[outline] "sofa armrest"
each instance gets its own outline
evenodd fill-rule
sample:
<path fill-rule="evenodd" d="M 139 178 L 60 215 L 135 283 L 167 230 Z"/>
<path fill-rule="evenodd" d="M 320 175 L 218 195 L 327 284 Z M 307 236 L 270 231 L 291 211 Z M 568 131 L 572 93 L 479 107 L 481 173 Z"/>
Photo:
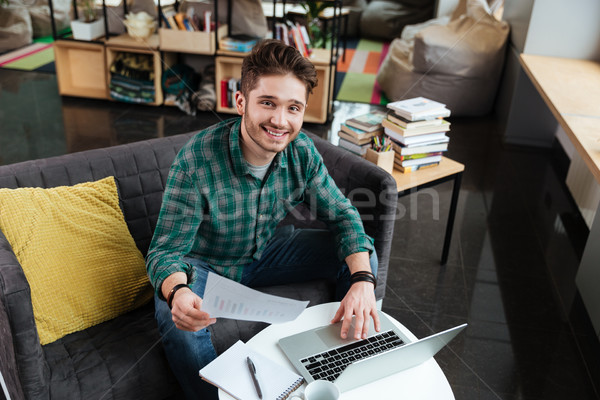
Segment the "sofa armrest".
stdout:
<path fill-rule="evenodd" d="M 385 289 L 388 271 L 389 259 L 396 215 L 397 201 L 397 189 L 396 182 L 390 174 L 373 164 L 316 136 L 309 134 L 323 158 L 328 171 L 340 189 L 350 200 L 360 213 L 366 233 L 374 239 L 379 264 L 378 277 L 378 285 L 376 291 L 376 297 L 381 300 L 385 295 Z"/>
<path fill-rule="evenodd" d="M 49 372 L 39 339 L 33 313 L 30 288 L 23 271 L 7 239 L 0 229 L 0 302 L 3 308 L 0 312 L 4 314 L 0 318 L 2 345 L 0 351 L 10 353 L 9 345 L 4 343 L 12 342 L 14 361 L 8 372 L 2 369 L 3 376 L 13 384 L 12 374 L 18 374 L 19 384 L 15 390 L 24 392 L 29 399 L 48 398 L 49 394 Z M 10 362 L 12 357 L 8 353 L 7 357 Z M 4 358 L 2 354 L 2 364 L 4 367 Z M 6 322 L 2 319 L 6 318 Z"/>
<path fill-rule="evenodd" d="M 6 394 L 0 388 L 0 393 L 13 399 L 20 399 L 24 397 L 19 379 L 12 335 L 9 318 L 1 296 L 0 299 L 0 373 L 8 391 Z"/>

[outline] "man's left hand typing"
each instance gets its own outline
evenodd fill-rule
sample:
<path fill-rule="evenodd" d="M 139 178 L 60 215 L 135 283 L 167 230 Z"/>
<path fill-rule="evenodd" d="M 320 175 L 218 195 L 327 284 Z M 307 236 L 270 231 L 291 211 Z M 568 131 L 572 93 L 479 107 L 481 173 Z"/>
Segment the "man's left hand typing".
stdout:
<path fill-rule="evenodd" d="M 369 328 L 370 322 L 370 318 L 373 318 L 375 331 L 380 331 L 380 323 L 377 309 L 373 283 L 366 281 L 360 281 L 352 284 L 344 298 L 342 299 L 341 304 L 331 322 L 334 323 L 342 321 L 342 325 L 340 334 L 341 338 L 346 339 L 348 334 L 352 335 L 357 339 L 366 338 Z M 364 266 L 370 266 L 368 252 L 361 252 L 350 255 L 346 258 L 346 262 L 350 270 L 351 274 L 361 271 L 366 271 L 370 272 L 370 269 L 365 269 Z M 353 314 L 355 317 L 355 327 L 354 332 L 349 332 Z"/>

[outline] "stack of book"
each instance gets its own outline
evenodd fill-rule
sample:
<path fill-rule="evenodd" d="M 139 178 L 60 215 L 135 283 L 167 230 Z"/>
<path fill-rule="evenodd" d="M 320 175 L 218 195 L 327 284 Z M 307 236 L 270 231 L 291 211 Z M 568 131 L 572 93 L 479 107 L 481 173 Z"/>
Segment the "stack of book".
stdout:
<path fill-rule="evenodd" d="M 239 34 L 221 38 L 219 42 L 219 49 L 228 51 L 237 52 L 247 52 L 251 51 L 254 46 L 258 42 L 260 38 L 249 35 Z"/>
<path fill-rule="evenodd" d="M 209 34 L 214 27 L 214 22 L 211 22 L 212 15 L 212 11 L 205 11 L 204 16 L 201 20 L 192 7 L 188 8 L 187 13 L 176 12 L 173 6 L 165 6 L 160 11 L 160 17 L 162 20 L 165 28 L 174 30 L 193 31 L 203 31 Z"/>
<path fill-rule="evenodd" d="M 284 22 L 276 22 L 275 27 L 275 31 L 273 35 L 275 39 L 281 40 L 288 45 L 296 47 L 304 57 L 309 57 L 311 50 L 311 44 L 309 35 L 306 27 L 298 23 L 293 23 L 289 20 Z"/>
<path fill-rule="evenodd" d="M 241 80 L 236 78 L 225 78 L 220 81 L 221 89 L 221 96 L 220 103 L 221 107 L 226 108 L 234 108 L 235 104 L 235 93 L 239 90 L 241 90 Z"/>
<path fill-rule="evenodd" d="M 386 105 L 391 110 L 382 122 L 385 135 L 390 137 L 395 154 L 395 168 L 404 173 L 439 165 L 442 158 L 442 153 L 448 150 L 449 138 L 446 134 L 450 129 L 450 123 L 443 118 L 450 116 L 450 111 L 441 103 L 421 97 L 393 102 Z"/>
<path fill-rule="evenodd" d="M 382 111 L 376 110 L 369 113 L 363 114 L 346 120 L 340 127 L 340 131 L 338 132 L 339 140 L 338 146 L 350 151 L 360 156 L 364 156 L 371 144 L 373 136 L 381 136 L 383 131 L 382 122 L 386 117 L 386 113 Z"/>

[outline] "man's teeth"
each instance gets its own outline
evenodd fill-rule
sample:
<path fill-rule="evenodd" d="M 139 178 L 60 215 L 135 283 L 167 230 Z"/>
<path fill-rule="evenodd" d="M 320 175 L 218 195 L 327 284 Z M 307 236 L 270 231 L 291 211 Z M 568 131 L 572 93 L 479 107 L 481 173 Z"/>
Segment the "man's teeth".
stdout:
<path fill-rule="evenodd" d="M 279 137 L 284 135 L 285 133 L 286 132 L 278 133 L 274 132 L 267 129 L 267 132 L 271 135 Z"/>

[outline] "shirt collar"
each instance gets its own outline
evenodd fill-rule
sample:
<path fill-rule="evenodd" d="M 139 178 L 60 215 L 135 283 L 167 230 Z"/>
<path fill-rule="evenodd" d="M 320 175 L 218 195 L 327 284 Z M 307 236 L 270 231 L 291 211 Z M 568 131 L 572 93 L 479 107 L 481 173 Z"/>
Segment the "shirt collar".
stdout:
<path fill-rule="evenodd" d="M 241 176 L 251 173 L 243 156 L 243 153 L 240 145 L 241 129 L 241 117 L 230 127 L 229 138 L 229 151 L 233 166 L 233 169 L 236 175 Z M 281 152 L 277 153 L 272 162 L 273 164 L 273 168 L 287 168 L 287 157 L 282 156 L 289 151 L 289 145 Z"/>

